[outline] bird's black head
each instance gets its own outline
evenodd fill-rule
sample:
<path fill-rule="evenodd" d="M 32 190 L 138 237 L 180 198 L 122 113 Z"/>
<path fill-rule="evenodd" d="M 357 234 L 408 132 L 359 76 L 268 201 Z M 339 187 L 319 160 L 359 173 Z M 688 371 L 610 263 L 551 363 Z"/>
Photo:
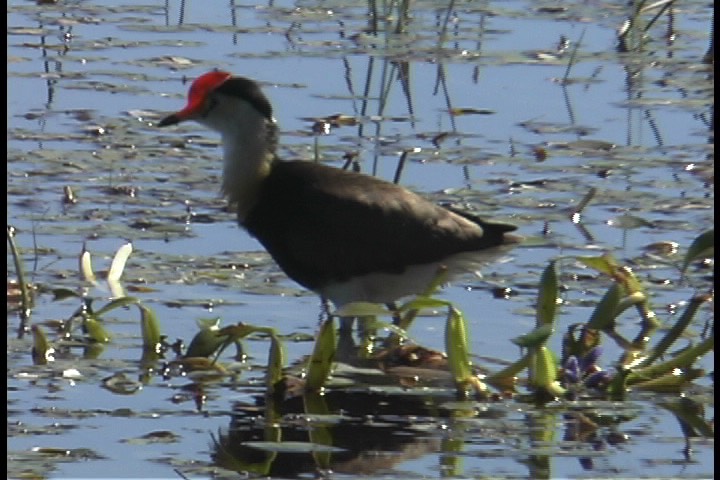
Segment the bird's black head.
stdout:
<path fill-rule="evenodd" d="M 271 104 L 262 92 L 258 84 L 254 81 L 245 77 L 233 76 L 227 72 L 215 70 L 198 77 L 192 84 L 188 94 L 188 102 L 185 108 L 162 119 L 157 125 L 161 127 L 172 125 L 188 120 L 201 118 L 207 115 L 217 103 L 222 100 L 222 96 L 240 98 L 249 104 L 269 121 L 273 120 Z"/>

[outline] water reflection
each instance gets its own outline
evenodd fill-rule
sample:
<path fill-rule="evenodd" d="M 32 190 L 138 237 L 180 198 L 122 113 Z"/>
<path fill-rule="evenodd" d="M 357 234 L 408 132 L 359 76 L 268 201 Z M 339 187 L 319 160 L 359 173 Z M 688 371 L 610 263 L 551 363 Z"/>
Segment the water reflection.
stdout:
<path fill-rule="evenodd" d="M 424 395 L 353 389 L 280 401 L 259 398 L 255 405 L 236 403 L 229 428 L 212 435 L 213 448 L 212 457 L 216 466 L 237 472 L 285 478 L 297 478 L 310 474 L 321 475 L 330 472 L 370 476 L 403 472 L 403 463 L 436 454 L 437 465 L 431 466 L 443 478 L 482 472 L 486 475 L 498 466 L 492 460 L 511 459 L 515 467 L 504 466 L 504 472 L 536 478 L 555 478 L 553 464 L 563 458 L 575 458 L 580 469 L 602 477 L 617 469 L 612 460 L 614 454 L 627 450 L 630 438 L 652 435 L 651 429 L 640 430 L 633 424 L 647 405 L 584 400 L 570 404 L 552 404 L 539 409 L 527 404 L 517 408 L 503 402 L 455 402 L 451 396 L 436 391 Z M 684 423 L 703 424 L 700 405 L 694 401 L 674 402 L 675 412 Z M 689 446 L 692 437 L 703 436 L 701 431 L 683 430 L 687 445 L 685 461 L 692 462 Z"/>

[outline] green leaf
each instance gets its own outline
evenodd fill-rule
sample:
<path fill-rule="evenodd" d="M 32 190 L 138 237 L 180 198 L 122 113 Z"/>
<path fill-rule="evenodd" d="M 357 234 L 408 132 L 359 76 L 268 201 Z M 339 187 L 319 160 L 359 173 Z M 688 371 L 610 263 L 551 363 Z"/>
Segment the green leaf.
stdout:
<path fill-rule="evenodd" d="M 556 262 L 552 260 L 545 269 L 540 280 L 539 290 L 537 303 L 536 320 L 536 326 L 539 327 L 546 325 L 552 326 L 554 322 L 557 310 L 559 293 Z"/>
<path fill-rule="evenodd" d="M 307 367 L 306 384 L 306 390 L 311 391 L 319 391 L 323 386 L 331 371 L 336 348 L 336 341 L 335 322 L 331 317 L 323 323 L 320 329 L 312 354 L 309 359 Z"/>
<path fill-rule="evenodd" d="M 649 366 L 657 359 L 664 355 L 669 348 L 685 331 L 694 317 L 701 305 L 706 302 L 712 301 L 712 296 L 703 294 L 697 295 L 692 298 L 681 316 L 669 330 L 666 334 L 651 351 L 649 355 L 641 362 L 640 367 L 645 367 Z"/>
<path fill-rule="evenodd" d="M 50 343 L 41 327 L 38 325 L 33 325 L 31 328 L 33 338 L 32 357 L 35 365 L 45 365 L 49 362 L 54 360 L 53 353 L 54 355 L 55 350 Z"/>
<path fill-rule="evenodd" d="M 680 423 L 685 436 L 690 437 L 702 436 L 705 437 L 714 437 L 714 429 L 712 423 L 703 418 L 704 409 L 703 405 L 687 397 L 682 397 L 675 401 L 658 403 L 658 405 L 668 410 L 674 414 Z"/>
<path fill-rule="evenodd" d="M 140 302 L 137 298 L 133 297 L 120 297 L 112 300 L 100 309 L 94 312 L 94 315 L 98 318 L 102 317 L 105 314 L 115 309 L 124 307 L 135 304 L 139 304 Z"/>
<path fill-rule="evenodd" d="M 391 333 L 398 337 L 399 339 L 406 340 L 410 339 L 409 333 L 404 329 L 390 322 L 378 320 L 376 317 L 371 317 L 363 320 L 365 322 L 364 326 L 366 330 L 386 330 Z"/>
<path fill-rule="evenodd" d="M 681 272 L 684 275 L 690 263 L 698 259 L 714 256 L 714 229 L 705 232 L 698 236 L 691 244 L 687 251 L 682 265 Z"/>
<path fill-rule="evenodd" d="M 100 321 L 99 321 L 94 317 L 88 317 L 84 319 L 83 326 L 85 332 L 92 341 L 100 343 L 110 343 L 111 337 Z"/>
<path fill-rule="evenodd" d="M 480 394 L 484 394 L 488 388 L 473 373 L 470 355 L 466 320 L 460 311 L 450 306 L 446 323 L 446 348 L 449 368 L 455 382 L 458 395 L 464 398 L 469 390 L 474 390 Z"/>
<path fill-rule="evenodd" d="M 161 344 L 161 331 L 158 319 L 154 311 L 145 305 L 138 303 L 138 307 L 141 313 L 141 329 L 143 341 L 143 346 L 144 350 L 157 351 Z"/>
<path fill-rule="evenodd" d="M 315 424 L 311 425 L 308 432 L 310 443 L 316 445 L 321 445 L 328 448 L 313 449 L 312 454 L 317 468 L 325 470 L 331 467 L 331 463 L 333 446 L 333 437 L 330 428 L 326 425 L 316 421 Z M 325 400 L 326 397 L 315 392 L 306 392 L 303 396 L 303 400 L 304 410 L 306 414 L 317 415 L 329 415 L 330 411 Z"/>
<path fill-rule="evenodd" d="M 173 361 L 170 363 L 182 366 L 187 371 L 201 371 L 208 372 L 214 375 L 218 374 L 223 375 L 228 372 L 222 365 L 205 357 L 192 357 L 187 356 Z"/>
<path fill-rule="evenodd" d="M 275 329 L 268 327 L 258 327 L 242 323 L 238 323 L 238 324 L 225 327 L 215 332 L 215 335 L 222 339 L 222 343 L 215 356 L 215 361 L 229 345 L 233 344 L 237 345 L 240 340 L 256 332 L 258 332 L 266 334 L 273 338 L 277 336 Z"/>
<path fill-rule="evenodd" d="M 619 265 L 612 255 L 608 253 L 598 257 L 591 257 L 581 256 L 575 257 L 578 261 L 593 269 L 612 277 L 617 269 L 619 268 Z"/>
<path fill-rule="evenodd" d="M 658 377 L 645 381 L 633 384 L 633 390 L 650 391 L 668 393 L 680 393 L 689 383 L 703 375 L 705 371 L 697 369 L 691 369 L 678 372 L 668 373 Z"/>
<path fill-rule="evenodd" d="M 388 315 L 389 313 L 388 309 L 383 305 L 369 302 L 351 302 L 334 311 L 332 315 L 336 317 L 371 317 Z"/>
<path fill-rule="evenodd" d="M 212 355 L 226 342 L 227 338 L 219 335 L 217 330 L 212 330 L 206 329 L 204 330 L 200 330 L 192 339 L 186 351 L 186 356 L 191 357 L 208 357 Z"/>
<path fill-rule="evenodd" d="M 268 368 L 266 376 L 266 384 L 268 391 L 271 395 L 275 393 L 278 386 L 283 379 L 283 370 L 285 362 L 285 356 L 284 347 L 282 343 L 275 334 L 271 334 L 271 344 L 268 359 Z"/>
<path fill-rule="evenodd" d="M 21 293 L 21 303 L 23 316 L 29 316 L 32 303 L 31 295 L 24 269 L 23 264 L 21 260 L 14 240 L 15 234 L 15 228 L 8 225 L 7 230 L 7 239 L 12 255 L 18 279 L 18 283 Z"/>
<path fill-rule="evenodd" d="M 551 335 L 554 330 L 552 324 L 545 324 L 524 335 L 511 339 L 511 342 L 521 347 L 541 347 Z"/>
<path fill-rule="evenodd" d="M 552 351 L 547 346 L 541 346 L 535 350 L 531 361 L 530 380 L 531 385 L 538 388 L 548 388 L 557 378 L 557 372 L 558 368 Z"/>
<path fill-rule="evenodd" d="M 643 304 L 647 302 L 647 296 L 643 293 L 638 291 L 631 294 L 620 299 L 616 307 L 615 316 L 616 317 L 629 308 L 634 306 L 638 306 Z"/>
<path fill-rule="evenodd" d="M 452 307 L 452 303 L 444 300 L 429 297 L 421 296 L 412 299 L 400 307 L 400 311 L 407 311 L 428 309 L 432 309 Z"/>
<path fill-rule="evenodd" d="M 497 388 L 514 392 L 517 381 L 517 376 L 520 372 L 529 367 L 532 359 L 532 353 L 528 353 L 519 360 L 499 371 L 485 377 L 485 381 Z"/>
<path fill-rule="evenodd" d="M 439 266 L 435 276 L 426 289 L 421 295 L 423 297 L 429 297 L 432 295 L 442 287 L 442 285 L 446 284 L 448 280 L 448 271 L 447 267 L 443 266 Z"/>
<path fill-rule="evenodd" d="M 714 335 L 697 344 L 684 350 L 671 359 L 661 363 L 646 367 L 632 370 L 627 376 L 625 385 L 629 386 L 650 380 L 669 373 L 676 369 L 689 369 L 691 365 L 708 352 L 714 349 Z"/>
<path fill-rule="evenodd" d="M 622 287 L 615 282 L 608 290 L 596 307 L 587 323 L 587 328 L 598 330 L 612 330 L 614 327 L 614 322 L 622 296 Z"/>

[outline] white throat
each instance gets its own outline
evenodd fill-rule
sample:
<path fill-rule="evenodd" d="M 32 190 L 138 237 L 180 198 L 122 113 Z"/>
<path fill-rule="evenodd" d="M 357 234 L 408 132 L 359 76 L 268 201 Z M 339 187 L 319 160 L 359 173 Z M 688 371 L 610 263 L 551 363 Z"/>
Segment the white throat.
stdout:
<path fill-rule="evenodd" d="M 236 205 L 240 222 L 244 220 L 246 214 L 254 204 L 259 184 L 268 175 L 275 156 L 277 129 L 274 119 L 269 120 L 244 100 L 231 97 L 224 97 L 205 117 L 198 119 L 198 122 L 220 133 L 222 143 L 224 164 L 223 169 L 222 192 L 231 205 Z"/>

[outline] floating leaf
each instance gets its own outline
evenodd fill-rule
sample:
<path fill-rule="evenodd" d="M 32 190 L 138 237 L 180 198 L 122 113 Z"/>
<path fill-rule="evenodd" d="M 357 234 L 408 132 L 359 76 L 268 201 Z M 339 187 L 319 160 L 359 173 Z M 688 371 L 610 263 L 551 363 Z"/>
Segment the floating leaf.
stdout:
<path fill-rule="evenodd" d="M 53 301 L 58 301 L 63 300 L 69 298 L 76 298 L 82 296 L 78 292 L 65 288 L 57 288 L 52 290 L 53 296 Z"/>
<path fill-rule="evenodd" d="M 137 438 L 125 440 L 127 444 L 134 445 L 163 444 L 176 443 L 180 440 L 181 436 L 171 431 L 154 431 Z"/>
<path fill-rule="evenodd" d="M 608 225 L 626 230 L 639 228 L 644 227 L 653 227 L 652 222 L 646 220 L 639 217 L 628 214 L 624 214 L 607 221 Z"/>
<path fill-rule="evenodd" d="M 347 115 L 343 114 L 337 114 L 329 116 L 324 120 L 329 123 L 333 126 L 356 126 L 358 123 L 358 119 L 354 116 Z"/>
<path fill-rule="evenodd" d="M 590 150 L 609 151 L 616 148 L 616 144 L 611 142 L 599 140 L 578 140 L 576 141 L 569 142 L 565 145 L 569 148 L 579 150 Z"/>
<path fill-rule="evenodd" d="M 674 255 L 678 252 L 679 248 L 679 244 L 677 242 L 669 241 L 660 241 L 658 242 L 654 242 L 644 246 L 644 250 L 650 254 L 662 256 L 667 257 Z"/>
<path fill-rule="evenodd" d="M 489 109 L 467 108 L 461 108 L 457 107 L 459 108 L 454 108 L 450 109 L 450 113 L 455 116 L 468 115 L 472 114 L 479 115 L 486 115 L 495 114 L 495 111 Z"/>
<path fill-rule="evenodd" d="M 124 395 L 129 395 L 137 393 L 143 387 L 141 383 L 131 379 L 123 373 L 118 373 L 102 380 L 102 387 L 114 393 Z"/>
<path fill-rule="evenodd" d="M 226 373 L 226 369 L 220 364 L 206 357 L 189 357 L 187 356 L 180 359 L 175 360 L 171 362 L 172 365 L 181 366 L 188 371 L 213 371 L 222 374 Z"/>

